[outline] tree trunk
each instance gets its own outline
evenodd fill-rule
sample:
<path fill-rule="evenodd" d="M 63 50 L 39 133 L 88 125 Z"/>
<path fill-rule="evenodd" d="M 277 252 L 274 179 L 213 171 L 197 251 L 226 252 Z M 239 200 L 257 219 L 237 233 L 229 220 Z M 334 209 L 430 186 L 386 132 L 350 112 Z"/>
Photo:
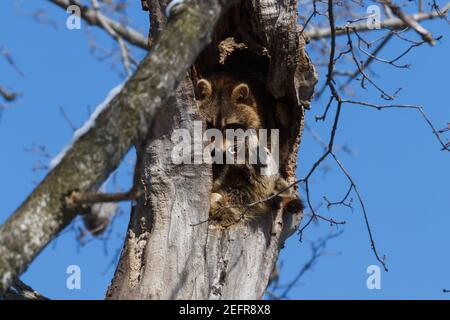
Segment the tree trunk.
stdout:
<path fill-rule="evenodd" d="M 177 17 L 167 24 L 157 43 L 152 49 L 152 53 L 143 59 L 134 75 L 127 80 L 120 93 L 102 107 L 100 112 L 75 133 L 73 142 L 53 160 L 55 166 L 4 224 L 0 225 L 0 296 L 5 293 L 19 275 L 24 272 L 33 260 L 49 242 L 75 218 L 80 209 L 66 200 L 73 191 L 88 192 L 95 192 L 113 171 L 118 167 L 125 155 L 133 145 L 140 145 L 151 130 L 156 115 L 172 95 L 202 50 L 210 41 L 214 26 L 225 11 L 240 0 L 229 0 L 225 2 L 217 0 L 187 0 L 185 10 L 178 10 Z"/>
<path fill-rule="evenodd" d="M 287 113 L 290 120 L 280 128 L 280 169 L 283 176 L 290 182 L 295 180 L 296 161 L 303 128 L 304 112 L 309 105 L 316 81 L 315 71 L 304 50 L 305 44 L 297 24 L 297 0 L 247 0 L 231 8 L 217 24 L 210 46 L 204 50 L 178 89 L 176 95 L 157 115 L 149 141 L 141 155 L 142 160 L 141 176 L 146 192 L 133 206 L 128 232 L 115 275 L 107 293 L 108 299 L 259 299 L 263 297 L 272 271 L 284 242 L 296 229 L 301 219 L 302 213 L 284 215 L 281 209 L 266 213 L 265 218 L 254 223 L 239 223 L 224 230 L 202 222 L 208 220 L 209 202 L 212 176 L 210 165 L 174 165 L 171 160 L 172 147 L 171 134 L 175 129 L 186 129 L 193 133 L 193 123 L 197 118 L 193 83 L 209 71 L 224 65 L 254 73 L 264 82 L 269 93 L 277 100 L 282 112 Z M 157 38 L 157 33 L 164 25 L 163 13 L 168 1 L 147 0 L 153 18 L 159 20 L 155 25 L 149 39 Z M 171 127 L 161 127 L 158 123 L 172 123 Z"/>

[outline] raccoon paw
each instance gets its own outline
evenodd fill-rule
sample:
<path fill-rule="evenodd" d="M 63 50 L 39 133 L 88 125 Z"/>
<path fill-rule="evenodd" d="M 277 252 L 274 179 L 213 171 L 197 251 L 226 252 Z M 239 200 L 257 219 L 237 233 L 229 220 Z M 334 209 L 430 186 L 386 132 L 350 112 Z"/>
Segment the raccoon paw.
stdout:
<path fill-rule="evenodd" d="M 228 202 L 221 194 L 217 193 L 212 193 L 210 201 L 211 201 L 210 212 L 210 220 L 214 223 L 220 225 L 224 227 L 228 227 L 236 223 L 241 219 L 241 215 L 239 211 L 235 208 L 230 207 Z"/>

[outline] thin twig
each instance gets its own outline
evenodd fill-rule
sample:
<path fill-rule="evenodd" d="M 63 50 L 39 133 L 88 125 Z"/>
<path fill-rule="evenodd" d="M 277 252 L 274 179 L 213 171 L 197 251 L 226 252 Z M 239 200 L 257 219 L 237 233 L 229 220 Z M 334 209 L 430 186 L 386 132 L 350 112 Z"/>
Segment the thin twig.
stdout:
<path fill-rule="evenodd" d="M 20 93 L 16 93 L 8 91 L 2 87 L 0 85 L 0 95 L 5 101 L 10 102 L 14 101 L 21 95 Z"/>
<path fill-rule="evenodd" d="M 414 14 L 409 17 L 415 21 L 418 22 L 425 20 L 430 20 L 438 18 L 446 19 L 446 15 L 450 7 L 450 2 L 441 10 L 436 10 L 431 12 Z M 312 40 L 319 40 L 325 38 L 331 37 L 332 31 L 330 28 L 315 28 L 310 30 L 306 30 L 304 33 L 305 37 L 306 37 Z M 398 18 L 389 18 L 380 22 L 380 29 L 390 29 L 396 30 L 405 28 L 407 26 L 404 21 Z M 352 24 L 352 31 L 365 32 L 373 31 L 373 29 L 368 27 L 367 23 L 364 20 L 364 22 Z M 338 36 L 346 34 L 346 30 L 348 26 L 337 28 L 334 32 L 336 36 Z"/>
<path fill-rule="evenodd" d="M 104 29 L 105 24 L 111 27 L 114 32 L 130 44 L 143 49 L 147 51 L 147 41 L 146 37 L 136 30 L 117 21 L 113 20 L 106 16 L 101 13 L 97 12 L 93 9 L 86 6 L 82 4 L 76 0 L 47 0 L 65 10 L 72 5 L 76 5 L 80 7 L 81 11 L 81 17 L 88 23 Z M 111 36 L 113 35 L 109 32 L 108 32 Z"/>
<path fill-rule="evenodd" d="M 435 45 L 435 41 L 433 38 L 432 34 L 418 23 L 417 20 L 403 12 L 398 5 L 394 4 L 391 0 L 377 0 L 382 4 L 386 5 L 390 8 L 392 13 L 396 16 L 408 26 L 415 30 L 422 38 L 423 40 L 427 42 L 431 45 Z"/>
<path fill-rule="evenodd" d="M 417 110 L 428 125 L 431 128 L 432 132 L 435 136 L 442 147 L 442 150 L 448 151 L 450 152 L 449 146 L 443 140 L 440 135 L 441 131 L 437 130 L 429 118 L 424 111 L 422 106 L 412 105 L 401 105 L 397 104 L 387 105 L 378 105 L 366 102 L 361 101 L 349 100 L 343 100 L 343 102 L 350 104 L 364 106 L 375 109 L 379 110 L 390 109 L 412 109 Z"/>
<path fill-rule="evenodd" d="M 319 239 L 318 243 L 311 242 L 311 252 L 312 250 L 311 256 L 291 282 L 287 285 L 285 290 L 279 295 L 277 295 L 278 299 L 286 299 L 288 294 L 297 284 L 307 271 L 311 269 L 316 263 L 319 258 L 326 254 L 326 246 L 328 241 L 341 235 L 344 231 L 341 231 L 337 233 L 330 234 L 323 239 Z"/>

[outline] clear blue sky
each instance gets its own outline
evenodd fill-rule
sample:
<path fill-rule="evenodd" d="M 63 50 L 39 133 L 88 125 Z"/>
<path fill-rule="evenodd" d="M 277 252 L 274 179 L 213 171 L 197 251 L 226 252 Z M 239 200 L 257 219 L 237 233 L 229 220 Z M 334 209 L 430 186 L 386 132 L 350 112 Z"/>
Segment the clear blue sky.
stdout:
<path fill-rule="evenodd" d="M 354 153 L 338 152 L 340 158 L 357 183 L 365 202 L 379 252 L 387 255 L 389 273 L 382 273 L 382 290 L 368 290 L 366 286 L 366 267 L 377 263 L 372 253 L 360 207 L 355 203 L 355 212 L 341 206 L 333 209 L 320 208 L 321 214 L 348 222 L 338 229 L 344 233 L 328 243 L 327 252 L 290 293 L 290 298 L 305 299 L 319 298 L 328 299 L 429 298 L 448 299 L 450 295 L 441 293 L 443 288 L 450 288 L 450 254 L 448 250 L 450 217 L 449 154 L 442 152 L 430 129 L 414 110 L 395 110 L 377 111 L 355 106 L 345 106 L 336 140 L 337 145 L 347 145 Z M 63 106 L 72 121 L 79 127 L 88 118 L 88 106 L 94 107 L 123 79 L 106 63 L 95 60 L 89 51 L 84 23 L 81 31 L 68 31 L 65 26 L 66 13 L 45 1 L 26 1 L 25 11 L 31 12 L 40 6 L 59 27 L 56 31 L 50 26 L 37 23 L 31 18 L 18 12 L 14 1 L 0 1 L 1 35 L 0 45 L 11 52 L 24 77 L 20 76 L 0 56 L 0 85 L 24 94 L 12 108 L 4 111 L 0 124 L 0 144 L 2 152 L 0 159 L 0 224 L 10 215 L 45 175 L 45 171 L 31 171 L 37 161 L 47 162 L 51 160 L 23 150 L 34 145 L 46 145 L 49 154 L 56 155 L 72 137 L 72 131 L 59 113 L 59 106 Z M 68 230 L 50 244 L 22 277 L 24 281 L 50 298 L 67 299 L 102 299 L 115 268 L 111 265 L 121 247 L 129 216 L 129 204 L 124 204 L 122 215 L 116 220 L 108 241 L 92 241 L 81 247 L 77 244 L 75 232 Z M 440 21 L 423 24 L 444 37 L 435 47 L 421 46 L 402 61 L 412 63 L 412 70 L 400 70 L 381 65 L 376 68 L 378 81 L 390 91 L 403 87 L 397 102 L 423 105 L 427 113 L 438 129 L 445 127 L 450 120 L 450 110 L 448 101 L 450 45 L 448 39 L 448 26 Z M 337 230 L 322 222 L 305 230 L 303 242 L 295 235 L 289 239 L 281 255 L 282 267 L 281 285 L 292 279 L 310 256 L 310 242 Z M 335 201 L 345 194 L 349 184 L 330 160 L 330 170 L 327 174 L 317 173 L 311 186 L 314 205 L 320 204 L 324 195 Z M 302 144 L 299 165 L 299 177 L 303 175 L 323 152 L 310 133 L 306 133 Z M 316 101 L 307 115 L 309 126 L 327 140 L 330 122 L 316 123 L 313 117 L 323 111 L 324 101 Z M 73 264 L 80 265 L 82 272 L 82 289 L 70 291 L 66 287 L 66 268 Z M 139 9 L 139 1 L 131 1 L 130 11 L 135 25 L 144 32 L 148 23 L 146 14 Z M 118 180 L 123 189 L 129 186 L 131 166 L 125 163 L 118 173 Z M 377 92 L 358 90 L 360 100 L 380 102 Z M 98 43 L 110 48 L 112 42 L 101 32 L 93 30 Z M 382 53 L 388 56 L 400 51 L 400 47 L 392 45 Z M 136 51 L 136 57 L 140 59 L 145 55 L 142 51 Z"/>

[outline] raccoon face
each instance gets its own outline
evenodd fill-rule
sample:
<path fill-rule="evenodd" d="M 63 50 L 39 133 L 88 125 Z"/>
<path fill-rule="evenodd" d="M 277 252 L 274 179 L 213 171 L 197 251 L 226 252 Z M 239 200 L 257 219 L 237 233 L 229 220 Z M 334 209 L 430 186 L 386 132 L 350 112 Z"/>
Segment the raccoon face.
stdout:
<path fill-rule="evenodd" d="M 211 82 L 205 79 L 200 79 L 197 84 L 197 96 L 199 100 L 199 111 L 201 116 L 205 121 L 208 128 L 214 128 L 223 132 L 227 129 L 241 129 L 245 130 L 250 129 L 257 129 L 262 128 L 263 122 L 258 112 L 258 107 L 255 100 L 250 91 L 249 86 L 245 83 L 237 83 L 233 81 L 226 81 L 226 79 L 222 79 Z"/>
<path fill-rule="evenodd" d="M 239 148 L 243 148 L 252 149 L 251 145 L 257 146 L 257 137 L 253 134 L 259 129 L 263 128 L 263 118 L 260 114 L 258 106 L 247 84 L 224 78 L 221 78 L 211 81 L 204 79 L 199 80 L 196 87 L 196 91 L 200 116 L 205 121 L 207 129 L 214 129 L 219 130 L 222 134 L 222 141 L 215 141 L 215 152 L 236 154 Z M 242 135 L 243 130 L 246 134 Z M 247 139 L 247 142 L 241 139 Z"/>

